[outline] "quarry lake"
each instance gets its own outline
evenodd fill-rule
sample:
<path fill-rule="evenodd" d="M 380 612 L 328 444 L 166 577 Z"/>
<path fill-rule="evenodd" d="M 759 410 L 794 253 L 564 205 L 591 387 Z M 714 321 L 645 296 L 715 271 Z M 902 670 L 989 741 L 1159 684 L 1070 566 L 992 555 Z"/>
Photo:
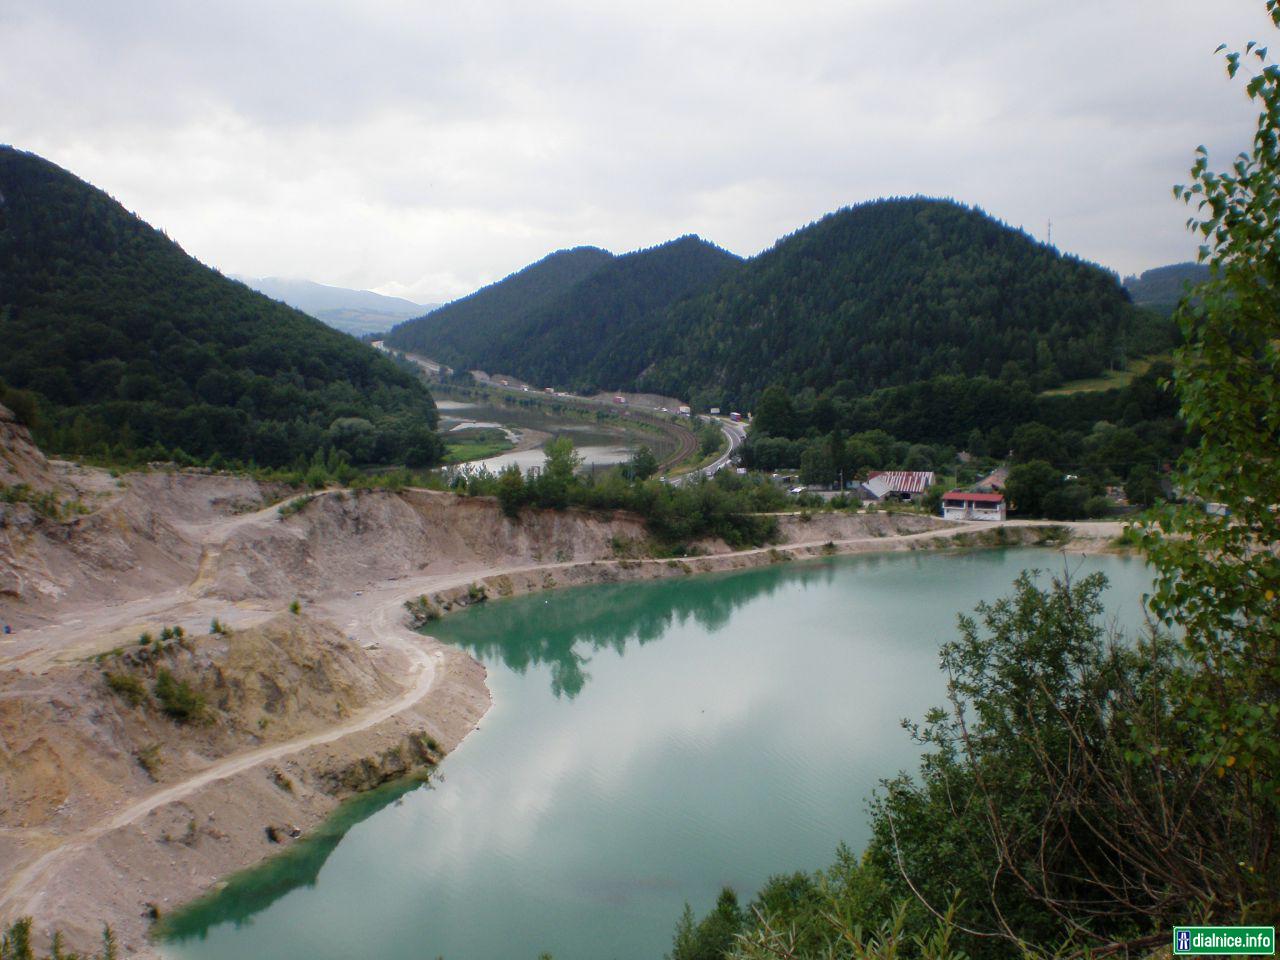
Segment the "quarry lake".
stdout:
<path fill-rule="evenodd" d="M 919 752 L 899 724 L 944 701 L 944 681 L 937 664 L 938 644 L 955 636 L 956 613 L 1009 593 L 1014 576 L 1026 566 L 1078 575 L 1100 569 L 1111 579 L 1107 611 L 1123 629 L 1137 630 L 1151 575 L 1140 559 L 1025 548 L 965 553 L 907 553 L 843 558 L 654 583 L 588 587 L 489 603 L 433 625 L 435 635 L 466 648 L 487 665 L 494 704 L 480 725 L 442 765 L 443 777 L 426 787 L 387 787 L 346 806 L 326 828 L 276 860 L 234 879 L 224 892 L 177 917 L 165 955 L 185 959 L 377 957 L 381 960 L 534 958 L 546 950 L 558 960 L 659 960 L 670 948 L 672 930 L 686 900 L 701 914 L 726 884 L 748 899 L 771 874 L 824 867 L 841 841 L 859 850 L 868 839 L 865 802 L 880 780 L 915 766 Z"/>

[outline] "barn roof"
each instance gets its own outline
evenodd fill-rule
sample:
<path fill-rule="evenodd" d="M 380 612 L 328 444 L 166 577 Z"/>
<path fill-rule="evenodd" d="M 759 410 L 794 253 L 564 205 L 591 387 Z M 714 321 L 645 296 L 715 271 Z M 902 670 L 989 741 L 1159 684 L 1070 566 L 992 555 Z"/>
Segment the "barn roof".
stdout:
<path fill-rule="evenodd" d="M 873 471 L 868 476 L 869 481 L 881 480 L 888 485 L 888 491 L 897 494 L 912 494 L 923 493 L 933 484 L 935 475 L 932 471 Z"/>

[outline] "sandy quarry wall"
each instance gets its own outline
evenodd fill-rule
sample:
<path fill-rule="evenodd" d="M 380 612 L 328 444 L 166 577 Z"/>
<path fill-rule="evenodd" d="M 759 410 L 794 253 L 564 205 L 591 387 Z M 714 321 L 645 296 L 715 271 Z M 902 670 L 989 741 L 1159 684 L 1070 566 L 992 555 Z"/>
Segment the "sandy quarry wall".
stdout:
<path fill-rule="evenodd" d="M 58 518 L 42 515 L 26 503 L 0 504 L 0 609 L 18 623 L 39 622 L 42 615 L 64 600 L 116 602 L 150 595 L 188 583 L 195 574 L 203 551 L 201 541 L 207 527 L 263 507 L 279 494 L 248 478 L 175 472 L 136 473 L 113 479 L 106 472 L 54 463 L 44 477 L 46 486 L 87 512 Z"/>
<path fill-rule="evenodd" d="M 305 596 L 329 590 L 339 584 L 359 586 L 390 578 L 526 563 L 557 562 L 612 557 L 614 538 L 635 539 L 645 534 L 640 519 L 623 515 L 602 518 L 580 511 L 525 511 L 519 519 L 507 518 L 491 498 L 465 498 L 426 491 L 387 492 L 329 493 L 315 497 L 290 516 L 268 516 L 260 523 L 235 530 L 201 568 L 198 585 L 201 595 L 233 599 L 280 597 L 295 591 Z"/>
<path fill-rule="evenodd" d="M 59 665 L 39 677 L 11 670 L 0 674 L 0 826 L 64 830 L 103 813 L 116 801 L 183 778 L 217 758 L 239 750 L 289 739 L 308 729 L 334 724 L 365 704 L 391 698 L 402 686 L 364 650 L 331 626 L 299 616 L 285 615 L 256 628 L 144 646 L 136 645 L 92 661 Z M 161 669 L 198 690 L 208 704 L 202 718 L 181 724 L 165 714 L 151 692 Z M 138 706 L 109 688 L 105 675 L 133 678 L 148 694 Z"/>
<path fill-rule="evenodd" d="M 882 512 L 868 514 L 820 513 L 795 513 L 778 516 L 782 544 L 789 544 L 848 540 L 896 536 L 950 528 L 956 525 L 937 517 L 914 514 Z"/>

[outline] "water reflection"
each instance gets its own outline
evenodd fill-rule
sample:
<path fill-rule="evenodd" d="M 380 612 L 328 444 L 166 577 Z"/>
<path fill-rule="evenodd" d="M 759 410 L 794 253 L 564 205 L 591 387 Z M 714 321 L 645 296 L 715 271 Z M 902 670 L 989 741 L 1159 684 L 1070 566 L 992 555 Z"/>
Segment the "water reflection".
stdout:
<path fill-rule="evenodd" d="M 1023 566 L 1060 567 L 1063 558 L 1053 552 L 1022 550 L 942 555 L 924 552 L 773 566 L 743 573 L 578 589 L 486 604 L 434 625 L 441 638 L 464 644 L 486 661 L 494 703 L 482 726 L 448 762 L 448 778 L 392 807 L 347 808 L 344 820 L 328 826 L 317 848 L 244 877 L 175 930 L 188 939 L 164 947 L 166 956 L 183 960 L 320 960 L 370 955 L 384 959 L 533 957 L 544 950 L 563 960 L 651 960 L 670 948 L 672 926 L 686 901 L 704 913 L 726 883 L 749 895 L 777 870 L 814 869 L 841 840 L 860 850 L 870 836 L 861 804 L 882 778 L 918 763 L 918 748 L 900 728 L 900 717 L 918 718 L 945 698 L 945 678 L 936 667 L 938 642 L 954 636 L 956 612 L 1005 593 Z M 1151 582 L 1140 563 L 1102 557 L 1086 566 L 1106 570 L 1120 587 L 1107 606 L 1129 605 Z M 333 847 L 333 835 L 382 808 Z"/>
<path fill-rule="evenodd" d="M 692 621 L 711 634 L 723 629 L 737 609 L 752 600 L 769 597 L 785 585 L 814 585 L 830 583 L 835 571 L 829 562 L 793 567 L 780 577 L 776 569 L 667 581 L 637 591 L 635 583 L 575 589 L 548 597 L 532 614 L 529 598 L 509 602 L 497 601 L 428 628 L 436 637 L 464 647 L 481 661 L 500 661 L 509 669 L 522 675 L 532 666 L 548 665 L 554 695 L 575 698 L 589 679 L 590 653 L 608 649 L 622 656 L 630 642 L 642 646 L 666 635 L 672 627 Z M 707 589 L 715 581 L 716 589 Z"/>
<path fill-rule="evenodd" d="M 232 876 L 223 889 L 191 904 L 179 912 L 165 916 L 153 929 L 159 938 L 179 942 L 206 938 L 210 928 L 222 923 L 231 923 L 237 928 L 252 922 L 252 917 L 297 888 L 315 886 L 322 868 L 345 835 L 354 827 L 402 798 L 409 792 L 428 785 L 423 777 L 409 777 L 355 796 L 344 803 L 312 832 L 292 844 L 259 866 Z"/>

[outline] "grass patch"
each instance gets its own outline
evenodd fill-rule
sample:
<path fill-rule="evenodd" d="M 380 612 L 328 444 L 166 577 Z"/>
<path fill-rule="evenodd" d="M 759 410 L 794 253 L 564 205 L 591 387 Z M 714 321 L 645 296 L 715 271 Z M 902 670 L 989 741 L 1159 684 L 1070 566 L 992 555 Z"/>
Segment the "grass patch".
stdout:
<path fill-rule="evenodd" d="M 477 428 L 449 432 L 446 436 L 447 445 L 443 463 L 449 465 L 496 456 L 511 450 L 515 445 L 504 431 L 492 428 Z"/>
<path fill-rule="evenodd" d="M 1098 392 L 1126 387 L 1134 378 L 1142 375 L 1156 362 L 1169 359 L 1168 353 L 1134 360 L 1123 370 L 1117 371 L 1107 371 L 1096 377 L 1070 381 L 1059 386 L 1042 392 L 1041 396 L 1061 396 L 1089 392 Z"/>

